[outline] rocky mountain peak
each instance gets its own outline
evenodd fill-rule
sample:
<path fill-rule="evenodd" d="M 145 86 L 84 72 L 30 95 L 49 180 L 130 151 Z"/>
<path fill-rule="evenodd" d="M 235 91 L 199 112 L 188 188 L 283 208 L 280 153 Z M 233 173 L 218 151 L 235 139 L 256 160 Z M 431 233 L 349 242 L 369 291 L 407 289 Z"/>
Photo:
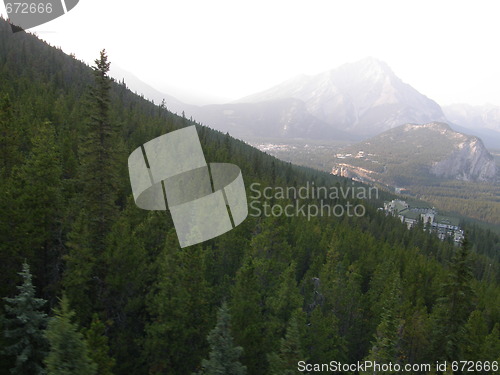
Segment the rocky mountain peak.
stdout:
<path fill-rule="evenodd" d="M 397 77 L 388 65 L 384 62 L 372 57 L 368 57 L 359 61 L 345 64 L 337 68 L 312 76 L 299 76 L 267 90 L 242 99 L 240 102 L 250 102 L 255 103 L 279 99 L 292 98 L 304 101 L 306 109 L 311 115 L 328 124 L 334 129 L 343 131 L 363 137 L 372 136 L 386 130 L 409 122 L 418 123 L 426 123 L 432 121 L 444 121 L 445 117 L 438 104 L 423 95 Z"/>
<path fill-rule="evenodd" d="M 346 75 L 351 76 L 352 82 L 361 81 L 368 81 L 375 82 L 382 81 L 388 78 L 392 78 L 396 77 L 394 73 L 387 63 L 373 57 L 368 57 L 356 62 L 348 63 L 342 65 L 338 68 L 330 71 L 331 75 Z"/>

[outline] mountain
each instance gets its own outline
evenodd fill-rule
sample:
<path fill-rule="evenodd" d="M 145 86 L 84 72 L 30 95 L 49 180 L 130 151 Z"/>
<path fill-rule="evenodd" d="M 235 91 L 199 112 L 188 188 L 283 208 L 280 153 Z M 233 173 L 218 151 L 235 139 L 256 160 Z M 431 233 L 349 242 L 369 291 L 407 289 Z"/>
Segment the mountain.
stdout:
<path fill-rule="evenodd" d="M 453 128 L 459 131 L 466 129 L 466 131 L 483 139 L 486 146 L 490 148 L 496 148 L 500 149 L 500 107 L 491 105 L 475 106 L 461 103 L 463 104 L 455 104 L 441 107 L 445 115 L 453 125 Z"/>
<path fill-rule="evenodd" d="M 205 124 L 224 132 L 228 132 L 233 136 L 245 139 L 257 138 L 277 138 L 288 139 L 293 138 L 322 139 L 326 137 L 330 139 L 353 139 L 348 133 L 333 129 L 325 122 L 319 119 L 308 112 L 305 105 L 301 100 L 290 98 L 284 98 L 256 103 L 232 103 L 217 105 L 210 105 L 191 109 L 187 113 Z"/>
<path fill-rule="evenodd" d="M 247 139 L 254 137 L 279 137 L 284 139 L 301 138 L 356 141 L 372 136 L 405 123 L 426 123 L 432 121 L 445 121 L 445 117 L 439 105 L 416 90 L 396 76 L 387 64 L 374 58 L 367 58 L 360 61 L 343 65 L 338 68 L 314 76 L 300 75 L 262 92 L 241 99 L 233 103 L 205 106 L 188 109 L 186 113 L 209 126 L 222 131 L 228 131 L 231 135 Z"/>
<path fill-rule="evenodd" d="M 363 136 L 372 136 L 381 132 L 405 123 L 424 123 L 432 121 L 444 121 L 445 117 L 440 107 L 437 103 L 423 95 L 397 77 L 387 64 L 374 58 L 367 58 L 357 62 L 345 64 L 336 69 L 312 76 L 301 75 L 267 90 L 239 100 L 238 102 L 250 102 L 255 103 L 287 98 L 293 98 L 303 101 L 308 112 L 323 121 L 329 124 L 332 128 Z"/>
<path fill-rule="evenodd" d="M 250 141 L 255 138 L 304 139 L 338 140 L 351 142 L 362 140 L 404 123 L 425 123 L 433 121 L 446 121 L 456 131 L 470 134 L 480 137 L 488 148 L 500 148 L 500 107 L 490 106 L 472 106 L 465 104 L 457 104 L 440 108 L 438 104 L 423 95 L 397 77 L 387 64 L 374 58 L 367 58 L 357 62 L 345 64 L 338 68 L 314 76 L 300 75 L 272 88 L 231 103 L 200 106 L 188 104 L 171 95 L 163 93 L 147 84 L 131 73 L 116 66 L 112 67 L 111 75 L 144 97 L 160 104 L 164 98 L 168 109 L 179 114 L 184 112 L 188 117 L 192 117 L 213 128 Z"/>
<path fill-rule="evenodd" d="M 366 141 L 345 148 L 342 153 L 337 154 L 333 173 L 349 177 L 356 177 L 367 180 L 383 182 L 390 185 L 408 185 L 425 180 L 432 180 L 436 178 L 469 181 L 495 181 L 497 174 L 497 168 L 493 156 L 488 152 L 479 138 L 454 131 L 448 124 L 433 122 L 424 125 L 406 124 L 387 131 Z"/>
<path fill-rule="evenodd" d="M 387 64 L 374 58 L 367 58 L 357 62 L 345 64 L 338 68 L 314 76 L 300 75 L 270 89 L 247 97 L 232 103 L 198 106 L 185 103 L 171 95 L 165 94 L 145 83 L 131 73 L 118 67 L 113 67 L 111 73 L 119 81 L 124 81 L 127 86 L 146 98 L 160 103 L 165 99 L 166 107 L 173 112 L 185 114 L 213 128 L 243 139 L 252 140 L 256 138 L 291 139 L 307 139 L 336 140 L 352 142 L 362 140 L 404 123 L 425 123 L 433 121 L 444 121 L 450 124 L 454 130 L 475 135 L 483 139 L 486 146 L 490 148 L 500 148 L 500 108 L 492 106 L 475 107 L 464 104 L 460 104 L 444 107 L 444 113 L 438 104 L 423 95 L 397 77 Z"/>
<path fill-rule="evenodd" d="M 455 104 L 444 106 L 442 108 L 447 118 L 451 121 L 467 128 L 481 128 L 500 132 L 500 107 L 491 105 L 474 106 L 463 103 Z"/>

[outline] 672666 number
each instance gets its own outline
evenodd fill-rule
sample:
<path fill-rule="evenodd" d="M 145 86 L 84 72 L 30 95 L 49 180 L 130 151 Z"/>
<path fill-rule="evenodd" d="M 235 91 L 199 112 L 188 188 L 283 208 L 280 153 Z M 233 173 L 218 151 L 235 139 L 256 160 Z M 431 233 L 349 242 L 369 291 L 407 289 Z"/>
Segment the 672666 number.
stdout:
<path fill-rule="evenodd" d="M 48 13 L 52 13 L 52 3 L 19 3 L 6 3 L 6 10 L 8 14 L 14 13 L 18 14 L 33 14 L 37 13 L 39 14 Z"/>
<path fill-rule="evenodd" d="M 496 361 L 491 361 L 493 362 L 487 361 L 482 362 L 480 361 L 454 361 L 451 363 L 453 372 L 459 371 L 464 372 L 476 372 L 487 371 L 485 372 L 494 371 L 498 371 L 499 367 L 499 363 Z"/>

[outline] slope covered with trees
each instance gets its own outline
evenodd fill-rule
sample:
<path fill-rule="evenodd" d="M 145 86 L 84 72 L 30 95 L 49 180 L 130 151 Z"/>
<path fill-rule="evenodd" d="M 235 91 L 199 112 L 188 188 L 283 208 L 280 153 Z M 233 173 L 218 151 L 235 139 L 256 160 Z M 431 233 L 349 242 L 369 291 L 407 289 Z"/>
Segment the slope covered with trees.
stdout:
<path fill-rule="evenodd" d="M 256 182 L 264 186 L 302 186 L 311 181 L 317 186 L 351 186 L 348 180 L 281 162 L 235 139 L 169 112 L 167 104 L 155 105 L 130 92 L 124 84 L 107 79 L 108 58 L 103 50 L 92 68 L 26 33 L 12 33 L 8 24 L 1 19 L 0 26 L 0 283 L 3 310 L 0 374 L 17 367 L 16 336 L 12 334 L 12 322 L 18 322 L 24 311 L 20 311 L 21 285 L 32 278 L 36 291 L 37 320 L 31 323 L 48 342 L 44 360 L 33 356 L 33 368 L 41 364 L 50 375 L 62 368 L 85 367 L 88 374 L 188 374 L 233 364 L 234 372 L 252 375 L 297 373 L 297 359 L 322 364 L 333 360 L 349 363 L 369 358 L 396 363 L 433 363 L 437 360 L 500 360 L 500 278 L 497 236 L 475 227 L 469 245 L 460 249 L 423 231 L 419 226 L 409 231 L 399 221 L 376 210 L 384 196 L 366 203 L 366 214 L 361 217 L 248 217 L 241 225 L 224 235 L 181 250 L 169 212 L 137 209 L 131 195 L 127 166 L 128 153 L 152 138 L 195 123 L 207 161 L 232 162 L 241 168 L 247 189 Z M 215 355 L 222 352 L 230 353 L 225 364 Z M 74 364 L 64 355 L 72 349 Z M 21 266 L 25 262 L 30 265 L 30 272 Z M 342 196 L 333 203 L 346 203 Z M 48 327 L 41 323 L 49 315 Z"/>

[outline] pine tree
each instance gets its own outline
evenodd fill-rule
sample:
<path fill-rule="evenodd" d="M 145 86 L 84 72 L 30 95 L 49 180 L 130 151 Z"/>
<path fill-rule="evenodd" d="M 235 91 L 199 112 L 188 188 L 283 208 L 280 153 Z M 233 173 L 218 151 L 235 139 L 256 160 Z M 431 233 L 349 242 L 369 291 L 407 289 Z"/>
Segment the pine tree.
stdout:
<path fill-rule="evenodd" d="M 105 238 L 117 213 L 117 207 L 116 203 L 118 187 L 118 151 L 117 130 L 110 118 L 110 97 L 111 81 L 108 75 L 110 64 L 104 49 L 100 53 L 100 58 L 95 60 L 95 64 L 93 68 L 94 78 L 94 86 L 91 91 L 89 121 L 84 140 L 80 150 L 81 168 L 80 179 L 83 186 L 83 204 L 87 210 L 89 230 L 91 237 L 92 246 L 97 250 L 102 250 L 105 245 Z"/>
<path fill-rule="evenodd" d="M 133 203 L 120 213 L 120 218 L 115 223 L 108 238 L 108 244 L 105 252 L 101 258 L 106 267 L 105 288 L 103 298 L 103 310 L 102 319 L 112 323 L 106 326 L 106 333 L 110 340 L 109 344 L 113 349 L 113 356 L 116 360 L 115 373 L 133 373 L 140 372 L 139 367 L 143 363 L 136 360 L 140 356 L 142 343 L 137 338 L 143 336 L 145 320 L 136 318 L 145 314 L 145 304 L 144 291 L 151 286 L 151 282 L 156 279 L 157 275 L 148 264 L 148 254 L 145 249 L 143 230 L 147 230 L 148 235 L 156 238 L 156 231 L 160 232 L 165 230 L 164 226 L 157 226 L 143 219 L 142 215 L 148 211 L 138 210 Z M 148 250 L 153 253 L 153 246 L 149 245 Z M 154 212 L 155 217 L 160 213 Z M 159 237 L 165 234 L 161 233 Z"/>
<path fill-rule="evenodd" d="M 50 347 L 49 353 L 45 360 L 48 375 L 93 375 L 97 374 L 97 364 L 91 360 L 86 342 L 82 333 L 79 332 L 76 323 L 72 322 L 75 312 L 70 310 L 68 298 L 64 296 L 60 303 L 60 307 L 55 309 L 55 315 L 49 322 L 46 334 Z"/>
<path fill-rule="evenodd" d="M 285 337 L 281 339 L 280 349 L 278 353 L 273 353 L 268 356 L 270 372 L 270 375 L 292 375 L 297 373 L 297 363 L 300 361 L 305 361 L 307 360 L 302 349 L 301 338 L 302 334 L 301 329 L 301 325 L 305 325 L 305 320 L 302 311 L 298 308 L 293 314 L 289 322 Z"/>
<path fill-rule="evenodd" d="M 339 328 L 339 321 L 335 315 L 331 310 L 326 310 L 320 306 L 316 306 L 313 311 L 309 314 L 307 326 L 305 332 L 305 336 L 303 340 L 304 353 L 309 359 L 311 363 L 326 363 L 330 361 L 334 358 L 339 361 L 345 361 L 347 358 L 346 340 L 340 335 Z"/>
<path fill-rule="evenodd" d="M 86 324 L 90 323 L 92 310 L 100 309 L 98 298 L 103 295 L 105 266 L 100 259 L 105 250 L 107 237 L 118 212 L 118 207 L 116 203 L 118 187 L 118 152 L 117 131 L 110 119 L 110 93 L 111 83 L 108 73 L 110 65 L 107 58 L 106 51 L 102 50 L 93 68 L 94 80 L 94 85 L 91 90 L 88 114 L 89 117 L 84 138 L 79 149 L 80 162 L 79 181 L 82 186 L 81 202 L 78 208 L 79 213 L 68 236 L 70 251 L 66 258 L 66 267 L 63 282 L 73 307 L 77 312 L 79 320 Z"/>
<path fill-rule="evenodd" d="M 21 266 L 23 260 L 27 260 L 31 266 L 31 271 L 36 277 L 42 293 L 46 293 L 46 288 L 50 281 L 54 282 L 59 274 L 54 264 L 58 255 L 57 248 L 57 237 L 60 233 L 61 201 L 61 167 L 54 126 L 48 122 L 33 124 L 31 141 L 32 147 L 24 163 L 13 167 L 10 178 L 0 179 L 0 213 L 9 220 L 0 220 L 0 262 L 5 265 L 5 271 L 0 273 L 0 289 L 1 295 L 8 295 L 12 293 L 14 288 L 15 273 Z"/>
<path fill-rule="evenodd" d="M 180 250 L 174 229 L 170 229 L 165 246 L 161 254 L 157 257 L 158 269 L 158 278 L 147 297 L 147 308 L 152 320 L 146 327 L 145 352 L 150 374 L 163 374 L 168 370 L 168 374 L 186 374 L 193 371 L 193 364 L 199 363 L 202 359 L 202 354 L 207 347 L 204 337 L 210 329 L 211 323 L 209 319 L 212 291 L 205 278 L 206 271 L 205 256 L 200 245 L 194 245 Z"/>
<path fill-rule="evenodd" d="M 112 375 L 115 364 L 114 359 L 110 357 L 109 353 L 110 349 L 108 343 L 108 338 L 105 333 L 105 324 L 98 318 L 97 314 L 94 314 L 90 327 L 85 330 L 85 338 L 87 342 L 89 351 L 89 356 L 93 362 L 95 362 L 97 366 L 97 370 L 96 375 Z"/>
<path fill-rule="evenodd" d="M 429 335 L 430 329 L 430 322 L 429 315 L 425 306 L 422 301 L 417 301 L 416 306 L 412 307 L 413 310 L 410 316 L 405 318 L 402 345 L 403 343 L 403 351 L 406 356 L 406 361 L 409 363 L 426 363 L 431 361 L 432 356 L 430 350 L 429 340 L 431 335 Z"/>
<path fill-rule="evenodd" d="M 235 345 L 231 332 L 230 315 L 228 307 L 226 302 L 224 302 L 218 312 L 217 317 L 217 322 L 215 327 L 209 334 L 207 338 L 210 345 L 209 359 L 202 360 L 202 368 L 198 373 L 198 375 L 246 375 L 246 367 L 239 362 L 239 358 L 243 351 L 243 348 Z"/>
<path fill-rule="evenodd" d="M 22 143 L 21 132 L 18 125 L 14 120 L 13 107 L 9 95 L 3 94 L 0 98 L 0 176 L 2 179 L 9 175 L 13 166 L 17 164 L 21 159 L 21 152 L 20 147 Z"/>
<path fill-rule="evenodd" d="M 238 343 L 246 349 L 242 359 L 248 369 L 249 374 L 262 374 L 266 372 L 267 366 L 267 354 L 271 352 L 272 348 L 269 344 L 269 324 L 264 313 L 264 304 L 263 291 L 259 279 L 258 270 L 260 263 L 253 258 L 249 257 L 237 273 L 235 285 L 232 294 L 231 308 L 233 325 L 235 337 Z"/>
<path fill-rule="evenodd" d="M 444 284 L 442 288 L 443 295 L 438 301 L 433 313 L 434 317 L 433 338 L 433 349 L 436 359 L 441 359 L 451 360 L 461 357 L 460 349 L 460 344 L 465 337 L 467 320 L 473 308 L 474 304 L 473 300 L 475 296 L 471 283 L 473 277 L 469 260 L 469 243 L 466 235 L 461 246 L 454 255 L 447 280 Z"/>
<path fill-rule="evenodd" d="M 488 361 L 492 362 L 497 361 L 500 365 L 500 323 L 496 323 L 493 328 L 490 334 L 488 334 L 485 338 L 481 352 L 482 352 L 482 357 L 481 357 L 483 361 Z M 491 372 L 496 375 L 500 375 L 500 369 L 496 371 Z"/>
<path fill-rule="evenodd" d="M 392 283 L 387 286 L 388 292 L 386 295 L 385 305 L 383 306 L 380 324 L 376 328 L 375 340 L 368 356 L 367 360 L 380 363 L 400 363 L 402 359 L 400 354 L 401 348 L 401 336 L 403 320 L 400 317 L 401 293 L 399 273 L 393 277 Z M 383 372 L 390 375 L 396 372 Z"/>
<path fill-rule="evenodd" d="M 466 332 L 466 339 L 461 344 L 461 351 L 467 360 L 477 361 L 481 361 L 483 357 L 482 349 L 487 335 L 488 335 L 488 329 L 487 324 L 481 311 L 476 310 L 471 313 L 465 326 Z"/>
<path fill-rule="evenodd" d="M 4 353 L 8 355 L 15 356 L 15 366 L 11 370 L 11 374 L 27 375 L 46 374 L 42 365 L 47 349 L 47 342 L 44 335 L 44 330 L 47 323 L 47 315 L 41 310 L 47 301 L 39 298 L 35 298 L 35 288 L 32 283 L 32 277 L 28 264 L 24 262 L 22 272 L 19 273 L 23 280 L 23 284 L 18 287 L 19 292 L 17 296 L 12 298 L 3 298 L 6 302 L 5 306 L 8 316 L 4 323 L 6 327 L 4 334 L 8 340 L 9 345 L 5 348 Z"/>
<path fill-rule="evenodd" d="M 318 316 L 320 322 L 330 319 L 336 320 L 336 329 L 338 326 L 338 333 L 345 341 L 349 355 L 356 357 L 363 354 L 366 337 L 364 333 L 367 329 L 363 316 L 362 276 L 357 263 L 346 266 L 348 259 L 342 259 L 340 251 L 337 247 L 343 246 L 356 248 L 357 240 L 353 237 L 357 234 L 353 232 L 350 238 L 346 236 L 341 240 L 334 238 L 326 255 L 326 261 L 319 274 L 320 288 L 320 292 L 324 297 L 324 303 Z M 349 253 L 354 253 L 351 249 L 345 250 L 345 257 Z"/>
<path fill-rule="evenodd" d="M 288 322 L 291 317 L 291 314 L 298 308 L 302 307 L 303 299 L 299 292 L 298 286 L 295 278 L 296 274 L 296 265 L 293 261 L 284 271 L 280 276 L 280 283 L 277 289 L 276 295 L 269 298 L 271 307 L 276 317 L 285 322 Z"/>
<path fill-rule="evenodd" d="M 288 268 L 280 275 L 280 284 L 276 289 L 276 293 L 268 298 L 266 302 L 272 314 L 272 319 L 270 319 L 271 328 L 274 334 L 278 337 L 282 337 L 286 332 L 286 328 L 291 318 L 292 313 L 298 308 L 301 308 L 303 304 L 303 299 L 299 292 L 295 278 L 296 270 L 295 262 L 292 262 Z"/>
<path fill-rule="evenodd" d="M 30 154 L 22 166 L 14 169 L 13 174 L 15 182 L 15 188 L 18 193 L 15 198 L 18 206 L 16 221 L 17 232 L 16 241 L 20 249 L 20 253 L 31 259 L 32 270 L 42 288 L 42 292 L 46 292 L 47 285 L 58 283 L 59 279 L 60 245 L 62 209 L 62 187 L 61 180 L 62 172 L 61 161 L 55 128 L 49 121 L 33 126 L 33 134 L 31 138 L 32 148 Z M 32 249 L 31 255 L 26 249 Z"/>

